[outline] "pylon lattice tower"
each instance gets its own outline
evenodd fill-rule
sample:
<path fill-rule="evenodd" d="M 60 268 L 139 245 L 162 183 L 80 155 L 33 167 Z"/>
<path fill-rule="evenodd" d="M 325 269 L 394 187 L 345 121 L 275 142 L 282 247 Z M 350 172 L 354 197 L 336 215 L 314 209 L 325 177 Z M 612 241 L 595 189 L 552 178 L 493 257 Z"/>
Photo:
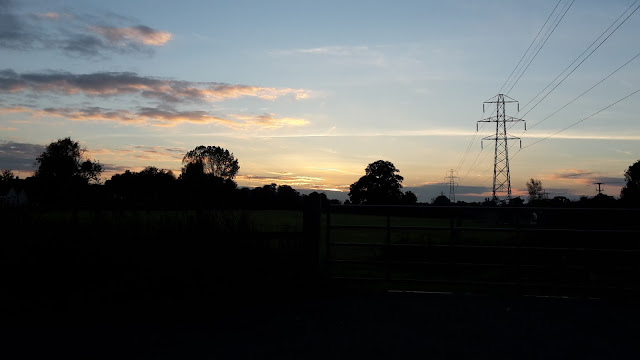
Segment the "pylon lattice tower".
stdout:
<path fill-rule="evenodd" d="M 455 197 L 455 186 L 457 185 L 455 181 L 455 179 L 460 178 L 454 175 L 454 174 L 458 173 L 455 170 L 451 169 L 448 173 L 447 171 L 448 176 L 444 178 L 448 180 L 449 180 L 450 189 L 449 192 L 449 199 L 451 203 L 455 203 L 456 202 Z"/>
<path fill-rule="evenodd" d="M 601 195 L 603 191 L 601 188 L 601 185 L 605 184 L 601 182 L 597 182 L 593 184 L 598 185 L 598 190 L 597 188 L 598 195 Z"/>
<path fill-rule="evenodd" d="M 495 122 L 496 126 L 495 135 L 487 136 L 481 141 L 490 140 L 495 142 L 494 155 L 493 194 L 493 200 L 498 200 L 498 193 L 506 193 L 507 198 L 511 199 L 511 189 L 508 150 L 508 140 L 520 140 L 521 147 L 521 141 L 519 137 L 509 136 L 507 130 L 507 123 L 520 122 L 525 120 L 506 115 L 506 103 L 517 103 L 519 113 L 519 102 L 503 94 L 499 94 L 483 103 L 483 112 L 486 104 L 495 104 L 496 108 L 495 116 L 483 119 L 477 122 L 489 123 Z M 526 122 L 525 124 L 525 132 L 526 130 Z M 481 142 L 482 147 L 484 142 Z"/>

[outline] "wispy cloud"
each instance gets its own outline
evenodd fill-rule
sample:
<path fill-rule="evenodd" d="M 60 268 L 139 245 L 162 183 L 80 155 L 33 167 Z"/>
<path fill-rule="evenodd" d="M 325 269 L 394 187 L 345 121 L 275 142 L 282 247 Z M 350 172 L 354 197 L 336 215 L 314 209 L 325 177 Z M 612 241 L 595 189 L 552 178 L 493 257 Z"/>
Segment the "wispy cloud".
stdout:
<path fill-rule="evenodd" d="M 526 138 L 531 138 L 535 139 L 540 138 L 561 139 L 574 140 L 611 140 L 632 141 L 636 141 L 640 140 L 640 134 L 594 134 L 588 133 L 566 134 L 559 134 L 555 135 L 552 133 L 548 133 L 534 134 L 526 133 L 522 136 L 523 142 L 523 146 Z"/>
<path fill-rule="evenodd" d="M 356 137 L 376 137 L 385 136 L 398 137 L 443 136 L 469 136 L 474 134 L 474 132 L 470 131 L 455 129 L 427 129 L 405 130 L 388 130 L 375 129 L 371 130 L 344 130 L 340 132 L 336 131 L 332 131 L 319 133 L 293 134 L 283 134 L 270 136 L 266 135 L 264 136 L 268 137 L 297 138 L 314 137 L 347 137 L 351 138 Z"/>
<path fill-rule="evenodd" d="M 251 129 L 257 128 L 262 129 L 275 129 L 288 126 L 300 126 L 310 123 L 304 119 L 278 118 L 271 114 L 267 116 L 263 115 L 252 116 L 246 115 L 232 115 L 228 118 L 213 115 L 203 111 L 180 111 L 149 107 L 140 108 L 135 111 L 125 110 L 113 110 L 96 107 L 73 108 L 75 107 L 34 109 L 23 107 L 0 108 L 0 114 L 25 113 L 35 117 L 51 116 L 76 121 L 109 121 L 130 124 L 161 126 L 174 126 L 181 123 L 210 124 L 222 126 L 236 130 Z"/>
<path fill-rule="evenodd" d="M 596 172 L 578 169 L 563 169 L 555 173 L 541 176 L 546 179 L 565 181 L 577 184 L 586 185 L 590 185 L 599 182 L 610 184 L 618 184 L 616 185 L 624 184 L 624 179 L 622 175 L 618 176 L 610 176 L 602 175 Z"/>
<path fill-rule="evenodd" d="M 302 99 L 308 97 L 309 91 L 301 89 L 265 87 L 246 85 L 239 85 L 211 82 L 192 82 L 176 80 L 171 80 L 142 76 L 129 72 L 102 72 L 87 74 L 76 74 L 59 71 L 51 71 L 19 74 L 12 70 L 8 69 L 0 71 L 0 93 L 49 93 L 61 95 L 73 95 L 80 94 L 106 97 L 139 95 L 145 98 L 159 100 L 165 102 L 212 102 L 245 97 L 254 97 L 267 100 L 274 100 L 281 97 L 290 96 L 296 99 Z"/>
<path fill-rule="evenodd" d="M 127 46 L 129 42 L 139 43 L 152 46 L 161 46 L 168 42 L 172 38 L 172 34 L 168 32 L 159 31 L 143 25 L 139 25 L 134 27 L 102 27 L 94 26 L 89 28 L 91 31 L 100 35 L 106 39 L 111 43 L 118 46 Z"/>
<path fill-rule="evenodd" d="M 287 55 L 296 54 L 310 54 L 317 55 L 340 56 L 352 56 L 357 55 L 370 54 L 372 50 L 369 46 L 348 46 L 339 45 L 335 46 L 327 46 L 311 48 L 303 48 L 287 50 L 274 51 L 273 54 Z"/>
<path fill-rule="evenodd" d="M 344 174 L 358 176 L 363 174 L 357 172 L 349 171 L 333 168 L 310 168 L 310 170 L 315 171 Z"/>
<path fill-rule="evenodd" d="M 40 13 L 36 13 L 35 16 L 39 18 L 44 19 L 57 20 L 61 18 L 68 18 L 72 17 L 68 14 L 64 13 L 60 13 L 51 11 L 52 12 Z"/>
<path fill-rule="evenodd" d="M 256 175 L 242 174 L 236 178 L 246 183 L 250 183 L 254 186 L 263 185 L 274 183 L 280 185 L 286 185 L 301 189 L 337 191 L 342 191 L 349 188 L 347 185 L 343 186 L 339 186 L 327 184 L 323 178 L 319 177 L 301 175 L 297 175 L 293 173 L 277 173 L 269 172 L 265 175 Z"/>
<path fill-rule="evenodd" d="M 42 49 L 54 49 L 70 55 L 91 56 L 106 56 L 111 53 L 150 53 L 152 48 L 166 44 L 172 37 L 171 33 L 154 29 L 145 25 L 132 23 L 120 24 L 125 20 L 120 16 L 117 24 L 107 16 L 76 16 L 63 12 L 50 11 L 31 14 L 21 12 L 13 0 L 0 0 L 0 48 L 5 48 L 22 51 L 28 51 Z"/>
<path fill-rule="evenodd" d="M 331 45 L 319 47 L 307 48 L 276 50 L 270 52 L 271 56 L 320 56 L 334 60 L 339 63 L 348 63 L 357 65 L 361 65 L 379 67 L 387 66 L 389 61 L 388 56 L 382 51 L 388 47 L 379 45 L 375 46 L 359 45 L 354 46 L 342 45 Z"/>
<path fill-rule="evenodd" d="M 178 147 L 151 146 L 143 145 L 132 145 L 124 148 L 116 149 L 112 148 L 104 149 L 94 149 L 90 152 L 95 155 L 109 159 L 114 159 L 120 161 L 123 159 L 131 159 L 160 162 L 179 162 L 187 151 L 187 149 Z"/>
<path fill-rule="evenodd" d="M 389 137 L 414 137 L 445 136 L 450 137 L 462 136 L 466 137 L 475 135 L 476 133 L 470 130 L 453 128 L 434 128 L 430 129 L 397 130 L 391 129 L 357 129 L 313 133 L 295 134 L 284 134 L 269 136 L 270 137 L 304 138 L 305 137 L 377 137 L 382 136 Z M 572 134 L 553 136 L 553 139 L 582 140 L 608 140 L 631 141 L 640 141 L 640 135 L 629 134 L 609 135 L 583 133 L 571 135 Z M 527 144 L 526 139 L 544 138 L 548 135 L 540 134 L 526 134 L 522 136 L 523 147 Z"/>
<path fill-rule="evenodd" d="M 243 121 L 246 125 L 262 128 L 273 128 L 271 129 L 280 128 L 286 126 L 303 126 L 309 124 L 308 120 L 300 118 L 294 118 L 286 117 L 278 118 L 275 114 L 269 113 L 271 114 L 253 115 L 232 115 L 233 118 Z"/>

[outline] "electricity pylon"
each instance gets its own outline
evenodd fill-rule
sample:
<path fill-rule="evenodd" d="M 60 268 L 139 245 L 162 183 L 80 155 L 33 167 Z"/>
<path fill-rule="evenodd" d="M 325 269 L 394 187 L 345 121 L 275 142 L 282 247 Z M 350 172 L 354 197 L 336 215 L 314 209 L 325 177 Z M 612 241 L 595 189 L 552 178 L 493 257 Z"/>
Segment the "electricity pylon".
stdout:
<path fill-rule="evenodd" d="M 477 122 L 496 122 L 496 130 L 495 135 L 485 137 L 481 141 L 488 140 L 495 141 L 494 160 L 493 191 L 493 201 L 498 200 L 498 193 L 506 193 L 507 198 L 511 199 L 511 192 L 508 148 L 508 140 L 520 140 L 520 148 L 521 146 L 521 141 L 519 137 L 508 136 L 506 123 L 525 121 L 525 120 L 512 117 L 506 115 L 506 103 L 518 103 L 517 101 L 503 94 L 499 94 L 483 103 L 483 112 L 486 104 L 496 104 L 496 115 Z M 519 111 L 519 103 L 518 105 L 518 113 Z M 526 130 L 526 122 L 525 124 L 525 132 Z"/>
<path fill-rule="evenodd" d="M 598 190 L 597 188 L 598 195 L 601 195 L 603 190 L 601 189 L 601 185 L 605 184 L 601 182 L 597 182 L 593 184 L 598 185 Z"/>
<path fill-rule="evenodd" d="M 450 189 L 449 192 L 449 199 L 452 204 L 456 202 L 455 197 L 455 188 L 456 184 L 455 179 L 460 178 L 456 176 L 453 174 L 458 172 L 452 169 L 448 172 L 447 171 L 448 176 L 444 178 L 448 180 L 449 180 Z"/>

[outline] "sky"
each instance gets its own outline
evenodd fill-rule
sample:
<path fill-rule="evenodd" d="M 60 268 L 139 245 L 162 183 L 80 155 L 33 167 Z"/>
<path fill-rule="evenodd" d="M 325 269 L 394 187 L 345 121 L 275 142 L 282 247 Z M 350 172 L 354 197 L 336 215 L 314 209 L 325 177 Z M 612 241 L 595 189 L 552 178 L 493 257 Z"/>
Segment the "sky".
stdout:
<path fill-rule="evenodd" d="M 481 200 L 492 195 L 495 142 L 480 139 L 495 136 L 496 122 L 477 122 L 495 116 L 495 103 L 482 104 L 502 93 L 520 103 L 506 103 L 506 115 L 526 120 L 507 124 L 512 195 L 526 197 L 526 182 L 531 178 L 540 179 L 549 196 L 596 196 L 599 181 L 605 194 L 618 197 L 624 182 L 624 171 L 640 157 L 640 62 L 639 53 L 640 4 L 637 0 L 445 1 L 192 1 L 128 0 L 124 1 L 0 0 L 0 169 L 10 169 L 22 178 L 33 175 L 35 159 L 47 144 L 69 136 L 87 149 L 86 155 L 104 165 L 103 179 L 126 170 L 139 171 L 149 165 L 179 173 L 183 154 L 199 145 L 226 147 L 239 161 L 238 185 L 253 187 L 274 183 L 302 190 L 327 191 L 330 198 L 343 199 L 369 163 L 379 160 L 392 161 L 404 178 L 404 187 L 415 192 L 420 202 L 429 202 L 441 193 L 449 196 L 449 176 L 453 173 L 457 200 Z"/>

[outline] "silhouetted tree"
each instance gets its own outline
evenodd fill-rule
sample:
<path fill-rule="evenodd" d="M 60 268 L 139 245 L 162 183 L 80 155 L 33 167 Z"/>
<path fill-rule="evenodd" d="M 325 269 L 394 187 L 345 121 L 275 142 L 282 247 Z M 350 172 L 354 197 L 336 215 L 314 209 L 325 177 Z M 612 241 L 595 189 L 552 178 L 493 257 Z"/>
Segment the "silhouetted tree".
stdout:
<path fill-rule="evenodd" d="M 169 182 L 175 180 L 175 176 L 171 170 L 162 169 L 158 169 L 157 167 L 152 166 L 148 166 L 138 173 L 141 178 L 149 179 L 151 181 L 167 181 Z"/>
<path fill-rule="evenodd" d="M 171 170 L 159 169 L 153 166 L 149 166 L 139 172 L 132 172 L 128 169 L 122 174 L 113 175 L 111 179 L 105 182 L 105 186 L 112 197 L 112 199 L 123 205 L 133 206 L 156 207 L 160 205 L 164 205 L 175 201 L 176 194 L 173 188 L 173 184 L 176 179 Z"/>
<path fill-rule="evenodd" d="M 43 153 L 36 158 L 36 162 L 37 168 L 35 172 L 34 177 L 50 181 L 61 182 L 82 180 L 80 181 L 86 184 L 93 180 L 97 182 L 103 169 L 101 164 L 84 157 L 86 149 L 81 147 L 78 142 L 74 141 L 68 137 L 59 140 L 48 145 Z"/>
<path fill-rule="evenodd" d="M 302 207 L 302 198 L 298 191 L 287 185 L 280 185 L 277 189 L 277 200 L 279 208 L 290 209 L 296 209 Z"/>
<path fill-rule="evenodd" d="M 568 198 L 564 196 L 556 196 L 551 200 L 551 204 L 554 206 L 568 206 L 571 204 L 571 200 Z"/>
<path fill-rule="evenodd" d="M 256 207 L 263 208 L 271 208 L 275 207 L 277 195 L 277 184 L 273 183 L 272 184 L 266 185 L 253 189 L 252 194 L 252 201 Z"/>
<path fill-rule="evenodd" d="M 67 137 L 47 145 L 44 151 L 35 160 L 36 171 L 31 178 L 26 179 L 25 185 L 30 197 L 34 204 L 46 204 L 60 206 L 82 206 L 93 205 L 96 201 L 94 187 L 89 186 L 90 182 L 99 182 L 102 171 L 102 164 L 85 157 L 86 149 L 80 146 L 78 142 L 74 141 Z"/>
<path fill-rule="evenodd" d="M 509 201 L 509 205 L 512 206 L 521 206 L 524 204 L 524 200 L 520 197 L 519 196 L 517 197 L 511 198 Z"/>
<path fill-rule="evenodd" d="M 401 203 L 403 199 L 402 186 L 403 177 L 397 174 L 400 171 L 389 161 L 379 160 L 368 165 L 363 176 L 356 182 L 350 186 L 350 191 L 348 195 L 352 203 L 357 204 L 388 204 Z"/>
<path fill-rule="evenodd" d="M 3 169 L 0 173 L 0 181 L 4 183 L 8 183 L 13 182 L 16 178 L 16 177 L 11 169 Z"/>
<path fill-rule="evenodd" d="M 203 146 L 201 145 L 186 153 L 182 160 L 183 168 L 183 174 L 188 171 L 192 172 L 201 170 L 204 174 L 208 174 L 228 180 L 233 180 L 239 169 L 238 161 L 230 151 L 217 146 Z"/>
<path fill-rule="evenodd" d="M 638 160 L 628 168 L 625 172 L 624 176 L 626 184 L 621 190 L 621 195 L 620 193 L 621 200 L 627 204 L 640 205 L 640 160 Z"/>
<path fill-rule="evenodd" d="M 0 172 L 0 195 L 4 195 L 14 183 L 15 182 L 17 178 L 12 171 L 13 170 L 7 169 L 5 169 Z"/>
<path fill-rule="evenodd" d="M 539 180 L 531 178 L 526 184 L 529 195 L 529 202 L 533 202 L 537 200 L 542 200 L 544 197 L 544 189 L 543 189 L 541 180 Z"/>
<path fill-rule="evenodd" d="M 440 195 L 436 197 L 437 198 L 432 199 L 432 205 L 439 206 L 446 206 L 451 205 L 451 202 L 449 198 L 443 194 Z"/>
<path fill-rule="evenodd" d="M 406 191 L 403 195 L 403 203 L 408 205 L 412 205 L 417 203 L 417 198 L 416 194 L 411 191 Z"/>
<path fill-rule="evenodd" d="M 329 204 L 329 200 L 326 194 L 324 193 L 319 193 L 315 191 L 311 193 L 310 194 L 303 197 L 304 201 L 309 201 L 309 200 L 313 201 L 319 199 L 322 208 L 324 209 L 328 208 Z"/>

